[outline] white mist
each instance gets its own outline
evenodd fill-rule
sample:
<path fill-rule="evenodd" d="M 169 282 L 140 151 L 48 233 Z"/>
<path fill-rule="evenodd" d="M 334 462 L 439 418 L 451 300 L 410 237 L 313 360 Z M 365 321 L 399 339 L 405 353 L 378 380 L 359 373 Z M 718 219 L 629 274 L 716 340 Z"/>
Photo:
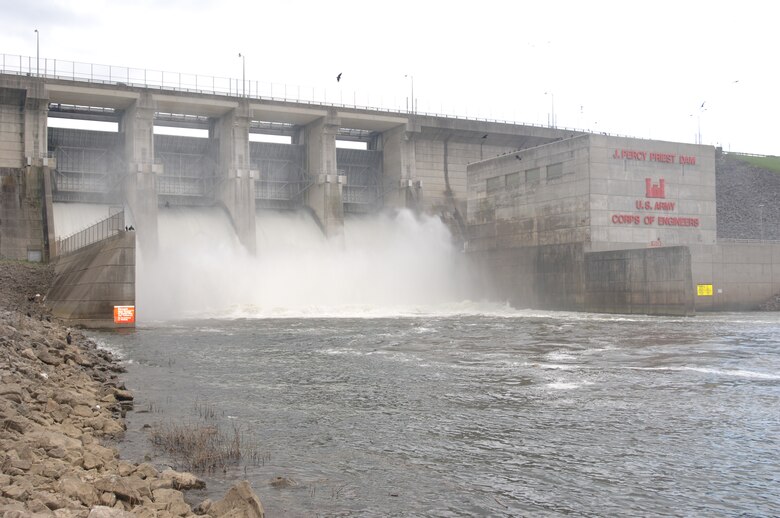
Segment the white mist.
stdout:
<path fill-rule="evenodd" d="M 105 204 L 61 202 L 52 203 L 53 209 L 55 238 L 60 239 L 67 237 L 92 225 L 107 218 L 111 215 L 111 205 Z"/>
<path fill-rule="evenodd" d="M 454 248 L 448 229 L 437 217 L 414 216 L 410 211 L 346 218 L 343 235 L 327 240 L 306 212 L 259 211 L 257 215 L 257 255 L 250 255 L 240 244 L 226 214 L 219 208 L 171 208 L 159 211 L 159 256 L 154 262 L 144 259 L 142 249 L 137 252 L 137 316 L 141 322 L 191 317 L 225 317 L 384 316 L 424 314 L 447 305 L 457 305 L 467 297 L 469 283 L 462 253 Z"/>

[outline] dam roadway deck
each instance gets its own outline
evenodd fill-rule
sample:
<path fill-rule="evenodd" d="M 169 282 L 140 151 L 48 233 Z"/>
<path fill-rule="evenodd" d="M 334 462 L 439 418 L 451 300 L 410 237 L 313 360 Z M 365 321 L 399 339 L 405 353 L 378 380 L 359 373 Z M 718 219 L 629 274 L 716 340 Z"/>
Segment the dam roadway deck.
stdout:
<path fill-rule="evenodd" d="M 468 164 L 571 137 L 579 132 L 547 127 L 350 106 L 239 95 L 238 87 L 227 92 L 161 84 L 136 84 L 129 73 L 97 78 L 54 73 L 49 69 L 39 78 L 20 67 L 5 67 L 0 79 L 0 128 L 0 169 L 42 168 L 53 179 L 52 192 L 55 201 L 96 201 L 128 205 L 131 218 L 138 222 L 140 247 L 155 249 L 157 207 L 166 204 L 196 205 L 221 204 L 226 208 L 245 247 L 254 251 L 254 213 L 256 207 L 290 208 L 309 207 L 327 236 L 340 233 L 345 212 L 371 212 L 384 208 L 405 207 L 442 216 L 456 235 L 463 236 L 467 193 L 466 168 Z M 118 130 L 110 140 L 89 131 L 58 128 L 58 132 L 48 131 L 49 117 L 116 122 Z M 154 132 L 154 126 L 204 129 L 209 138 L 183 137 L 167 138 Z M 255 133 L 285 137 L 290 144 L 262 144 L 249 137 Z M 362 142 L 366 149 L 337 149 L 337 141 Z"/>

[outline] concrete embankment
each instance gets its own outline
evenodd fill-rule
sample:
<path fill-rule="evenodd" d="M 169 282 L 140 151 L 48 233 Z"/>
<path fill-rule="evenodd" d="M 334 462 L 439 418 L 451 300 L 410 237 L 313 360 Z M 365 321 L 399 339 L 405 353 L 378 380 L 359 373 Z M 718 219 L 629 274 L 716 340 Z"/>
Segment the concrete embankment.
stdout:
<path fill-rule="evenodd" d="M 70 330 L 47 313 L 44 300 L 35 294 L 45 291 L 40 279 L 52 276 L 46 267 L 15 262 L 0 264 L 0 352 L 0 512 L 5 517 L 28 516 L 85 517 L 170 517 L 194 515 L 264 517 L 262 504 L 246 482 L 237 483 L 219 502 L 202 502 L 194 509 L 185 502 L 183 490 L 203 487 L 203 482 L 192 474 L 121 460 L 111 443 L 122 436 L 124 430 L 123 415 L 132 405 L 133 398 L 120 381 L 121 368 L 108 352 L 102 350 L 77 330 Z"/>

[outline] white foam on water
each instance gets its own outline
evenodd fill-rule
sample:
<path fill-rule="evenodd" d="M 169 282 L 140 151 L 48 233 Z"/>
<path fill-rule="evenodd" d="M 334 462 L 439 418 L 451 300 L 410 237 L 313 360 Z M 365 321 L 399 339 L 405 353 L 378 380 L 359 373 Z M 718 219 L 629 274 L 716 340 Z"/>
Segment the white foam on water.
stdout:
<path fill-rule="evenodd" d="M 546 387 L 557 390 L 572 390 L 580 387 L 582 384 L 567 382 L 553 382 L 547 384 Z"/>
<path fill-rule="evenodd" d="M 780 380 L 780 374 L 758 372 L 744 369 L 722 369 L 702 367 L 678 366 L 671 366 L 669 367 L 631 367 L 635 370 L 662 371 L 689 371 L 707 374 L 712 374 L 720 376 L 729 376 L 733 377 L 757 379 L 776 380 Z"/>
<path fill-rule="evenodd" d="M 578 366 L 574 365 L 567 365 L 559 363 L 538 363 L 534 365 L 543 369 L 551 370 L 566 371 L 574 370 Z"/>
<path fill-rule="evenodd" d="M 546 354 L 545 356 L 547 360 L 554 361 L 561 361 L 574 360 L 575 356 L 569 353 L 562 352 L 558 351 L 554 351 Z"/>

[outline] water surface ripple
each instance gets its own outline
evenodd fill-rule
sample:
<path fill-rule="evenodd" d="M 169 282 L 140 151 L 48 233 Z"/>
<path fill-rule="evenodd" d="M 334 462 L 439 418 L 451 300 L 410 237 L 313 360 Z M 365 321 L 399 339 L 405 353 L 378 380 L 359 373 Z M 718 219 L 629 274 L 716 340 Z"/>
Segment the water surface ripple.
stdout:
<path fill-rule="evenodd" d="M 192 498 L 219 497 L 236 479 L 249 479 L 270 516 L 780 516 L 780 318 L 779 314 L 702 315 L 689 319 L 519 312 L 513 316 L 472 315 L 377 318 L 196 320 L 141 328 L 130 334 L 97 334 L 103 344 L 120 352 L 128 366 L 127 385 L 136 395 L 136 410 L 128 415 L 129 434 L 120 447 L 124 456 L 139 460 L 150 450 L 140 426 L 165 420 L 194 421 L 197 402 L 208 402 L 224 420 L 248 428 L 267 456 L 263 464 L 243 467 L 207 478 L 210 487 Z M 297 487 L 276 489 L 268 482 L 277 475 L 297 480 Z"/>

